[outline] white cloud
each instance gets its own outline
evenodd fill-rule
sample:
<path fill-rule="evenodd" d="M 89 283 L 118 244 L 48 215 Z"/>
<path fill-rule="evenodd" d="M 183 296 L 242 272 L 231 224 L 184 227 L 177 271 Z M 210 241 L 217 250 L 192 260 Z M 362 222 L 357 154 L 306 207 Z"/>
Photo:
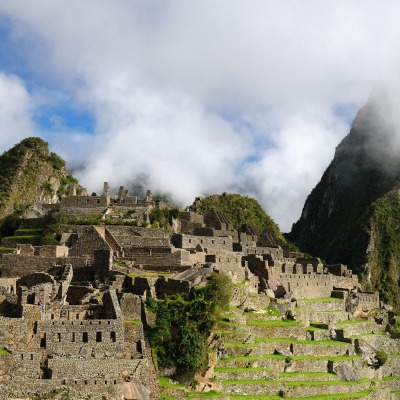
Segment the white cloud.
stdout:
<path fill-rule="evenodd" d="M 33 107 L 32 100 L 23 83 L 18 77 L 11 75 L 0 73 L 0 153 L 8 149 L 19 142 L 23 138 L 32 135 L 34 131 L 34 126 L 31 119 L 32 111 Z"/>
<path fill-rule="evenodd" d="M 81 166 L 79 176 L 89 190 L 98 190 L 103 179 L 114 185 L 123 184 L 142 174 L 149 174 L 151 189 L 173 192 L 182 203 L 190 203 L 195 195 L 205 192 L 221 192 L 237 186 L 255 195 L 286 231 L 299 215 L 305 197 L 316 183 L 332 157 L 334 148 L 349 129 L 348 116 L 365 101 L 374 81 L 396 63 L 400 44 L 399 3 L 389 0 L 378 2 L 365 0 L 339 1 L 235 1 L 221 0 L 165 1 L 79 0 L 66 1 L 38 0 L 34 2 L 0 0 L 0 11 L 10 19 L 12 30 L 7 40 L 12 41 L 40 86 L 47 85 L 74 98 L 94 114 L 96 125 L 93 136 L 72 132 L 46 133 L 49 141 L 76 166 Z M 23 113 L 28 125 L 31 111 L 28 106 Z"/>

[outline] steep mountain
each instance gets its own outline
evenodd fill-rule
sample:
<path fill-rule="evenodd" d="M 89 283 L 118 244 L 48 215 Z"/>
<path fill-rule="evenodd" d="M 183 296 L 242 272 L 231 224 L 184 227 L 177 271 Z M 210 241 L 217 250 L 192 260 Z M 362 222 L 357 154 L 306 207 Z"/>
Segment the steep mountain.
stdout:
<path fill-rule="evenodd" d="M 236 229 L 245 223 L 257 227 L 260 233 L 264 233 L 267 232 L 273 236 L 277 242 L 286 243 L 286 241 L 282 235 L 277 224 L 265 212 L 259 203 L 255 199 L 237 194 L 224 193 L 221 195 L 213 195 L 205 197 L 197 198 L 189 208 L 193 211 L 202 213 L 206 213 L 212 209 L 223 212 L 227 217 Z"/>
<path fill-rule="evenodd" d="M 372 288 L 380 289 L 383 299 L 400 309 L 399 281 L 400 253 L 400 126 L 398 120 L 399 86 L 394 83 L 374 92 L 368 102 L 358 113 L 352 125 L 350 132 L 337 147 L 334 158 L 317 185 L 306 200 L 301 217 L 293 226 L 291 233 L 286 236 L 302 249 L 322 258 L 331 263 L 346 263 L 357 273 L 363 275 L 365 283 Z"/>
<path fill-rule="evenodd" d="M 0 220 L 18 210 L 24 209 L 27 206 L 36 203 L 54 203 L 58 201 L 60 196 L 66 193 L 71 182 L 77 182 L 68 172 L 65 167 L 65 161 L 60 158 L 57 154 L 50 152 L 46 142 L 38 138 L 28 138 L 23 140 L 13 148 L 3 153 L 0 157 Z"/>

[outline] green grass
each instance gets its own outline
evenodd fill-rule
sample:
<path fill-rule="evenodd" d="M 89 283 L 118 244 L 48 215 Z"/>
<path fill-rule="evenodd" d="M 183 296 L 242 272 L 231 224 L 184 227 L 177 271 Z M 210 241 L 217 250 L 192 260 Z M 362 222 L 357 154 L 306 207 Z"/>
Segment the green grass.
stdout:
<path fill-rule="evenodd" d="M 0 245 L 0 253 L 7 253 L 12 252 L 16 249 L 15 248 L 5 247 L 1 247 Z"/>
<path fill-rule="evenodd" d="M 200 398 L 206 398 L 221 397 L 225 397 L 228 395 L 221 393 L 220 393 L 214 390 L 212 390 L 208 392 L 190 392 L 186 394 L 186 397 L 189 398 L 193 397 Z"/>
<path fill-rule="evenodd" d="M 142 325 L 142 321 L 139 319 L 135 319 L 133 320 L 125 320 L 124 323 L 126 325 Z"/>
<path fill-rule="evenodd" d="M 16 241 L 22 239 L 26 239 L 41 238 L 42 235 L 23 235 L 19 236 L 12 236 L 2 238 L 4 239 L 8 239 L 8 240 L 12 239 Z"/>
<path fill-rule="evenodd" d="M 328 386 L 335 385 L 351 385 L 363 383 L 368 382 L 376 382 L 372 379 L 364 378 L 357 381 L 350 381 L 334 380 L 326 381 L 322 380 L 318 381 L 288 381 L 284 382 L 285 385 L 294 387 L 303 386 L 319 386 L 330 385 Z M 273 384 L 282 385 L 283 382 L 281 380 L 255 379 L 254 380 L 250 379 L 241 379 L 237 380 L 221 380 L 222 385 L 223 384 Z"/>
<path fill-rule="evenodd" d="M 293 356 L 294 361 L 295 360 L 317 360 L 336 361 L 336 362 L 343 361 L 348 361 L 353 359 L 357 359 L 361 358 L 361 357 L 357 355 L 353 356 L 343 355 L 345 356 L 318 356 L 304 355 L 302 356 Z"/>
<path fill-rule="evenodd" d="M 350 343 L 334 340 L 300 340 L 288 338 L 256 338 L 255 340 L 257 344 L 258 343 L 264 342 L 265 343 L 273 342 L 280 343 L 301 344 L 314 345 L 347 345 Z"/>
<path fill-rule="evenodd" d="M 263 371 L 272 371 L 272 369 L 267 367 L 231 367 L 233 368 L 225 367 L 215 367 L 213 371 L 221 373 L 227 372 L 226 373 L 246 372 Z"/>
<path fill-rule="evenodd" d="M 280 378 L 297 376 L 318 377 L 328 377 L 337 376 L 336 374 L 327 372 L 279 372 L 278 375 Z"/>
<path fill-rule="evenodd" d="M 183 388 L 187 387 L 183 384 L 178 384 L 180 383 L 174 384 L 176 383 L 170 383 L 168 377 L 159 376 L 159 383 L 161 387 L 168 388 Z"/>
<path fill-rule="evenodd" d="M 340 302 L 344 300 L 340 298 L 328 297 L 324 297 L 326 298 L 308 299 L 297 299 L 302 302 L 317 303 L 322 303 L 333 302 L 333 301 Z"/>
<path fill-rule="evenodd" d="M 295 321 L 287 320 L 277 320 L 273 321 L 257 320 L 247 320 L 247 326 L 260 326 L 273 327 L 277 327 L 300 326 L 299 322 Z"/>
<path fill-rule="evenodd" d="M 230 399 L 243 399 L 247 400 L 251 399 L 258 400 L 281 400 L 282 398 L 281 396 L 277 395 L 243 395 L 231 394 L 230 397 Z"/>
<path fill-rule="evenodd" d="M 400 376 L 386 376 L 381 379 L 385 381 L 394 380 L 399 380 L 400 382 Z"/>
<path fill-rule="evenodd" d="M 341 393 L 333 395 L 329 394 L 327 395 L 323 395 L 303 397 L 287 397 L 288 400 L 316 400 L 351 399 L 357 399 L 362 398 L 367 396 L 372 392 L 369 390 L 362 391 L 351 393 Z M 248 399 L 255 400 L 281 400 L 283 397 L 276 395 L 234 395 L 230 394 L 230 399 L 245 400 L 250 400 Z M 391 393 L 396 393 L 395 391 Z"/>
<path fill-rule="evenodd" d="M 160 400 L 175 400 L 175 398 L 169 395 L 162 393 L 160 393 Z"/>
<path fill-rule="evenodd" d="M 353 324 L 359 324 L 368 322 L 372 322 L 368 320 L 347 320 L 345 321 L 341 321 L 336 323 L 337 327 L 338 326 Z"/>
<path fill-rule="evenodd" d="M 3 348 L 1 349 L 0 350 L 0 355 L 7 355 L 11 353 L 7 350 Z"/>
<path fill-rule="evenodd" d="M 35 234 L 39 234 L 44 232 L 44 228 L 22 228 L 24 229 L 19 229 L 15 231 L 15 234 L 18 235 L 21 233 L 28 234 L 26 233 Z"/>
<path fill-rule="evenodd" d="M 233 357 L 235 356 L 230 356 L 224 359 L 220 359 L 219 362 L 240 361 L 254 361 L 266 359 L 276 359 L 285 360 L 286 357 L 282 355 L 275 354 L 271 354 L 265 355 L 266 354 L 259 356 L 239 356 Z"/>
<path fill-rule="evenodd" d="M 278 359 L 285 360 L 286 358 L 285 356 L 276 354 L 266 354 L 259 356 L 256 355 L 252 356 L 230 356 L 224 359 L 220 359 L 219 362 L 221 363 L 233 361 L 254 361 L 266 359 Z M 360 359 L 361 357 L 357 355 L 353 356 L 343 355 L 345 356 L 321 356 L 303 355 L 301 356 L 293 356 L 292 358 L 295 360 L 319 360 L 334 361 L 338 362 L 343 361 L 349 361 L 355 359 Z M 394 355 L 396 356 L 400 356 L 400 355 Z"/>

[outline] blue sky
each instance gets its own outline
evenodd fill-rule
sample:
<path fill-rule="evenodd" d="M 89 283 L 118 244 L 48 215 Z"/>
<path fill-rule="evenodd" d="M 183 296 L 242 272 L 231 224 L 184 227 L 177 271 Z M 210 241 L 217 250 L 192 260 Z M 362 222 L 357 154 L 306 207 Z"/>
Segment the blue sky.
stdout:
<path fill-rule="evenodd" d="M 318 181 L 334 155 L 334 148 L 347 133 L 357 110 L 367 99 L 374 84 L 392 74 L 397 65 L 400 41 L 400 28 L 397 22 L 400 4 L 394 1 L 260 1 L 197 0 L 189 1 L 138 0 L 134 2 L 97 0 L 67 1 L 37 0 L 33 2 L 0 0 L 0 152 L 29 136 L 40 136 L 49 142 L 51 149 L 63 156 L 80 181 L 90 192 L 100 190 L 103 181 L 109 181 L 112 187 L 131 183 L 146 174 L 151 190 L 171 193 L 180 205 L 189 205 L 197 195 L 235 190 L 256 197 L 285 232 L 299 218 L 305 198 Z"/>

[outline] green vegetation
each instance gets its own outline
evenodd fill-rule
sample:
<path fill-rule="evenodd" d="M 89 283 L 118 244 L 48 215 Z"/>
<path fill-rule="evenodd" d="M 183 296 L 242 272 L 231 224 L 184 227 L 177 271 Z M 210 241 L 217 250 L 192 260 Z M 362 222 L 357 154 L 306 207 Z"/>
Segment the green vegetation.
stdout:
<path fill-rule="evenodd" d="M 399 262 L 400 246 L 400 200 L 398 190 L 394 190 L 379 199 L 371 205 L 372 214 L 370 221 L 374 242 L 375 251 L 370 254 L 368 261 L 371 266 L 371 273 L 375 288 L 381 292 L 383 300 L 391 304 L 398 310 L 400 310 L 400 302 L 397 278 L 400 272 Z"/>
<path fill-rule="evenodd" d="M 387 362 L 388 356 L 386 352 L 383 350 L 381 349 L 377 351 L 375 356 L 378 362 L 378 366 L 382 366 L 383 365 Z"/>
<path fill-rule="evenodd" d="M 156 314 L 156 320 L 149 333 L 151 343 L 157 357 L 158 364 L 163 367 L 169 367 L 176 366 L 179 372 L 192 372 L 202 370 L 207 364 L 207 339 L 216 321 L 221 313 L 228 308 L 231 291 L 231 281 L 226 275 L 212 273 L 207 286 L 194 290 L 189 296 L 184 294 L 171 296 L 166 296 L 165 300 L 157 301 L 150 297 L 146 303 L 148 309 Z"/>
<path fill-rule="evenodd" d="M 184 388 L 187 387 L 183 384 L 175 383 L 170 383 L 170 379 L 168 377 L 160 376 L 159 377 L 159 383 L 161 387 L 168 388 Z"/>
<path fill-rule="evenodd" d="M 218 392 L 214 390 L 212 390 L 208 392 L 191 392 L 187 393 L 186 397 L 189 398 L 193 398 L 191 397 L 198 398 L 209 398 L 226 397 L 226 394 L 223 394 Z"/>
<path fill-rule="evenodd" d="M 256 326 L 277 327 L 281 327 L 296 326 L 300 326 L 299 322 L 290 320 L 247 320 L 247 326 Z"/>
<path fill-rule="evenodd" d="M 7 350 L 3 348 L 0 348 L 0 355 L 7 355 L 11 353 Z"/>
<path fill-rule="evenodd" d="M 265 212 L 257 201 L 257 200 L 237 194 L 225 193 L 221 195 L 213 195 L 205 197 L 200 200 L 196 200 L 190 207 L 190 210 L 201 213 L 205 213 L 213 209 L 223 212 L 236 229 L 245 223 L 257 227 L 260 233 L 268 232 L 274 237 L 277 242 L 282 243 L 286 243 L 286 242 L 281 233 L 278 226 Z"/>
<path fill-rule="evenodd" d="M 303 299 L 298 299 L 298 301 L 303 302 L 314 303 L 318 303 L 335 302 L 341 302 L 344 300 L 340 298 L 330 297 L 325 297 L 327 298 Z"/>
<path fill-rule="evenodd" d="M 124 320 L 124 324 L 127 325 L 142 325 L 142 321 L 139 319 L 135 319 L 133 320 Z"/>
<path fill-rule="evenodd" d="M 371 390 L 362 391 L 350 393 L 339 393 L 334 395 L 333 398 L 331 394 L 325 395 L 312 396 L 302 397 L 288 397 L 288 400 L 316 400 L 349 399 L 357 399 L 362 398 L 368 396 L 371 392 Z M 236 395 L 234 394 L 229 396 L 231 399 L 244 400 L 254 399 L 255 400 L 281 400 L 283 396 L 275 395 L 270 396 L 266 395 Z"/>
<path fill-rule="evenodd" d="M 150 219 L 150 223 L 151 223 L 153 227 L 159 227 L 167 229 L 172 223 L 172 219 L 175 219 L 179 217 L 180 212 L 178 208 L 160 208 L 158 205 L 151 210 L 149 217 Z"/>
<path fill-rule="evenodd" d="M 38 138 L 27 138 L 22 141 L 11 149 L 3 153 L 0 157 L 0 236 L 6 236 L 12 233 L 11 224 L 15 230 L 17 226 L 15 219 L 18 220 L 23 211 L 32 204 L 41 200 L 44 194 L 48 196 L 54 196 L 54 186 L 50 183 L 54 180 L 60 183 L 57 195 L 61 196 L 67 192 L 69 184 L 73 181 L 77 181 L 65 170 L 65 162 L 58 156 L 54 153 L 50 153 L 46 142 Z"/>

